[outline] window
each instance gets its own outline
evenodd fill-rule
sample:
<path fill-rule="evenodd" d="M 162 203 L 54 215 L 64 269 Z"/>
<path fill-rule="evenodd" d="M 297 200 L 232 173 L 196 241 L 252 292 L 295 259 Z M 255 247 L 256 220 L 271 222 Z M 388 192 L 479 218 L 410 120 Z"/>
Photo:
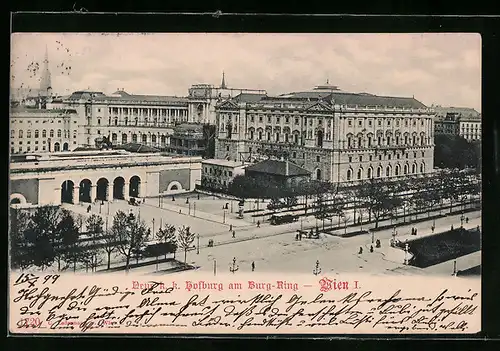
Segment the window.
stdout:
<path fill-rule="evenodd" d="M 228 174 L 231 178 L 233 173 L 232 172 L 232 171 L 228 171 Z"/>
<path fill-rule="evenodd" d="M 379 160 L 382 160 L 382 155 L 379 155 Z"/>
<path fill-rule="evenodd" d="M 252 141 L 254 137 L 254 131 L 252 130 L 250 130 L 250 134 L 249 137 Z"/>
<path fill-rule="evenodd" d="M 416 126 L 416 120 L 413 120 L 413 124 L 411 125 Z"/>
<path fill-rule="evenodd" d="M 378 139 L 377 142 L 379 143 L 377 143 L 379 146 L 382 145 L 382 139 L 380 136 L 376 139 Z"/>
<path fill-rule="evenodd" d="M 19 138 L 23 138 L 23 130 L 19 130 Z"/>
<path fill-rule="evenodd" d="M 399 145 L 399 140 L 400 142 L 399 136 L 396 136 L 395 140 L 395 144 L 398 145 Z"/>
<path fill-rule="evenodd" d="M 368 136 L 368 147 L 371 147 L 372 143 L 372 137 L 370 136 Z"/>
<path fill-rule="evenodd" d="M 422 118 L 421 122 L 421 126 L 424 126 L 424 120 Z"/>
<path fill-rule="evenodd" d="M 417 154 L 418 153 L 414 152 L 414 158 L 417 158 Z"/>
<path fill-rule="evenodd" d="M 362 156 L 360 154 L 359 158 L 359 162 L 362 162 Z"/>
<path fill-rule="evenodd" d="M 405 127 L 408 127 L 408 120 L 405 120 Z"/>
<path fill-rule="evenodd" d="M 293 152 L 292 154 L 292 158 L 296 158 L 296 152 Z"/>
<path fill-rule="evenodd" d="M 382 125 L 382 121 L 380 120 L 378 120 L 378 126 L 381 126 Z"/>
<path fill-rule="evenodd" d="M 259 122 L 262 123 L 263 121 L 263 117 L 261 116 L 259 116 Z"/>
<path fill-rule="evenodd" d="M 347 172 L 347 180 L 350 181 L 351 179 L 352 173 L 351 169 L 348 169 Z"/>
<path fill-rule="evenodd" d="M 396 127 L 399 127 L 400 125 L 400 121 L 398 120 L 396 120 Z"/>
<path fill-rule="evenodd" d="M 60 129 L 58 129 L 57 132 L 57 137 L 60 138 L 61 138 L 62 134 L 62 130 Z"/>
<path fill-rule="evenodd" d="M 250 117 L 252 123 L 253 121 L 254 123 L 254 115 L 251 115 L 251 119 Z"/>
<path fill-rule="evenodd" d="M 270 123 L 271 123 L 271 117 L 269 114 L 267 117 L 267 122 Z"/>
<path fill-rule="evenodd" d="M 299 125 L 299 118 L 295 118 L 295 125 Z"/>
<path fill-rule="evenodd" d="M 349 163 L 353 162 L 352 161 L 352 156 L 349 156 L 348 159 Z"/>
<path fill-rule="evenodd" d="M 381 169 L 379 166 L 377 169 L 377 177 L 380 177 L 381 175 Z"/>
<path fill-rule="evenodd" d="M 229 151 L 229 146 L 226 146 L 226 151 Z"/>
<path fill-rule="evenodd" d="M 362 177 L 362 169 L 360 169 L 362 168 L 358 169 L 357 175 L 357 179 L 360 180 Z"/>
<path fill-rule="evenodd" d="M 11 130 L 11 137 L 12 139 L 15 135 L 15 130 Z"/>
<path fill-rule="evenodd" d="M 421 157 L 425 157 L 425 153 L 423 150 L 421 153 Z"/>
<path fill-rule="evenodd" d="M 388 158 L 388 160 L 391 160 L 391 155 L 389 153 Z"/>
<path fill-rule="evenodd" d="M 390 126 L 391 125 L 391 121 L 389 120 L 387 120 L 387 126 Z"/>
<path fill-rule="evenodd" d="M 362 125 L 362 120 L 359 120 L 358 122 L 358 126 L 361 127 Z"/>
<path fill-rule="evenodd" d="M 372 124 L 372 122 L 371 118 L 368 122 L 368 124 L 371 128 Z"/>
<path fill-rule="evenodd" d="M 407 152 L 405 155 L 405 158 L 407 158 L 407 160 L 409 156 Z"/>
<path fill-rule="evenodd" d="M 389 166 L 386 168 L 386 176 L 389 177 L 391 172 L 390 173 L 391 170 Z"/>
<path fill-rule="evenodd" d="M 258 134 L 258 139 L 261 140 L 262 140 L 262 131 L 259 131 Z"/>
<path fill-rule="evenodd" d="M 276 117 L 276 123 L 280 123 L 280 117 Z"/>
<path fill-rule="evenodd" d="M 372 161 L 373 157 L 371 154 L 369 157 L 369 161 Z"/>
<path fill-rule="evenodd" d="M 320 156 L 316 156 L 316 162 L 320 162 Z"/>
<path fill-rule="evenodd" d="M 348 126 L 352 126 L 352 120 L 348 120 Z"/>
<path fill-rule="evenodd" d="M 397 156 L 397 159 L 400 159 L 400 154 L 395 155 Z"/>
<path fill-rule="evenodd" d="M 19 141 L 19 145 L 22 145 L 24 143 L 21 141 Z"/>

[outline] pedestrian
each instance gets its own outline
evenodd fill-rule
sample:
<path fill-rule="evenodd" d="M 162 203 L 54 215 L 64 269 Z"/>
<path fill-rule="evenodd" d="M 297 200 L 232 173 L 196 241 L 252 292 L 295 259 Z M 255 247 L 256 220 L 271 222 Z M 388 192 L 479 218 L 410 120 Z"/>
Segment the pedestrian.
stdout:
<path fill-rule="evenodd" d="M 87 208 L 87 212 L 88 214 L 91 210 L 91 206 L 90 204 Z"/>
<path fill-rule="evenodd" d="M 466 216 L 466 224 L 468 224 L 469 220 L 468 216 L 467 218 Z"/>
<path fill-rule="evenodd" d="M 257 223 L 257 227 L 260 228 L 260 220 L 258 220 Z"/>
<path fill-rule="evenodd" d="M 299 234 L 297 233 L 295 237 L 295 240 L 298 241 Z"/>
<path fill-rule="evenodd" d="M 180 208 L 179 210 L 179 214 L 181 214 L 182 213 Z"/>
<path fill-rule="evenodd" d="M 235 232 L 233 229 L 232 234 L 232 238 L 235 238 Z"/>
<path fill-rule="evenodd" d="M 251 269 L 252 267 L 252 273 L 255 269 L 255 264 L 252 260 Z"/>
<path fill-rule="evenodd" d="M 230 231 L 234 230 L 233 229 L 232 223 L 231 225 L 230 223 L 229 230 Z"/>
<path fill-rule="evenodd" d="M 197 200 L 201 199 L 200 198 L 199 192 L 197 195 Z"/>
<path fill-rule="evenodd" d="M 370 253 L 373 253 L 374 249 L 372 244 L 370 247 Z"/>
<path fill-rule="evenodd" d="M 301 241 L 302 237 L 302 232 L 300 232 L 299 235 L 299 241 Z"/>
<path fill-rule="evenodd" d="M 455 230 L 454 229 L 453 225 L 451 225 L 451 231 Z"/>
<path fill-rule="evenodd" d="M 361 247 L 360 246 L 358 254 L 362 254 L 363 252 L 363 248 Z"/>
<path fill-rule="evenodd" d="M 435 228 L 433 225 L 431 228 L 431 232 L 434 233 Z"/>
<path fill-rule="evenodd" d="M 376 248 L 380 248 L 381 247 L 381 243 L 379 239 L 377 239 L 376 242 Z"/>

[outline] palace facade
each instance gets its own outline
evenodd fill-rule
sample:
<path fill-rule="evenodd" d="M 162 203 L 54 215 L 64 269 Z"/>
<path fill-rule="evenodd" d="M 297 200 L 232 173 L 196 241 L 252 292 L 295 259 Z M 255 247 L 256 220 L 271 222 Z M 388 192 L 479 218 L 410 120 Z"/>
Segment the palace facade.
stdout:
<path fill-rule="evenodd" d="M 436 135 L 458 135 L 469 141 L 474 141 L 481 140 L 481 114 L 475 110 L 471 108 L 447 107 L 435 106 L 433 108 L 436 113 L 435 124 L 435 131 Z"/>
<path fill-rule="evenodd" d="M 274 157 L 284 157 L 311 172 L 314 179 L 336 182 L 356 181 L 376 177 L 400 177 L 412 174 L 428 173 L 433 171 L 434 128 L 434 111 L 414 98 L 380 96 L 364 93 L 349 93 L 327 84 L 306 92 L 291 93 L 273 97 L 262 94 L 258 95 L 241 93 L 218 104 L 216 108 L 217 125 L 216 158 L 238 161 L 253 161 Z"/>

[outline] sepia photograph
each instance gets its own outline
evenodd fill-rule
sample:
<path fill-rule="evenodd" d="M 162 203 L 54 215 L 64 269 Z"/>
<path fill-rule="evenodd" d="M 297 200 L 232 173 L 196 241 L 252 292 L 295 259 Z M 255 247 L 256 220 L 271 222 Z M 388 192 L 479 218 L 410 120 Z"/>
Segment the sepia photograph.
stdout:
<path fill-rule="evenodd" d="M 253 291 L 296 290 L 309 286 L 294 277 L 305 276 L 320 283 L 322 292 L 358 288 L 348 274 L 426 285 L 445 277 L 464 287 L 481 282 L 481 36 L 473 33 L 384 34 L 134 33 L 15 33 L 11 36 L 9 252 L 10 271 L 19 277 L 14 286 L 42 276 L 74 282 L 96 279 L 121 282 L 130 288 L 150 292 L 178 280 L 184 291 L 222 290 L 215 281 L 244 279 L 243 288 Z M 195 272 L 213 280 L 183 281 L 184 277 Z M 22 290 L 17 301 L 35 298 Z M 279 278 L 270 283 L 260 281 L 267 275 Z"/>

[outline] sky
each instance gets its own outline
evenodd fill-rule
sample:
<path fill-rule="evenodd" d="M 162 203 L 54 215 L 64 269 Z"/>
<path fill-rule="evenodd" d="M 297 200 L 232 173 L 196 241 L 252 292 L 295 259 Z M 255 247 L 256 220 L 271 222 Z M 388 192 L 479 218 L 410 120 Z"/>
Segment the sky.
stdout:
<path fill-rule="evenodd" d="M 265 89 L 270 95 L 309 90 L 328 81 L 342 90 L 352 92 L 365 92 L 381 95 L 414 97 L 428 106 L 435 104 L 444 106 L 471 107 L 481 112 L 481 38 L 479 34 L 444 33 L 414 34 L 238 34 L 201 33 L 136 34 L 14 33 L 11 43 L 11 87 L 38 88 L 45 51 L 47 49 L 52 77 L 53 92 L 65 95 L 77 90 L 89 89 L 110 94 L 120 88 L 132 94 L 142 94 L 186 96 L 190 85 L 203 83 L 219 85 L 224 70 L 227 86 L 234 88 Z"/>

